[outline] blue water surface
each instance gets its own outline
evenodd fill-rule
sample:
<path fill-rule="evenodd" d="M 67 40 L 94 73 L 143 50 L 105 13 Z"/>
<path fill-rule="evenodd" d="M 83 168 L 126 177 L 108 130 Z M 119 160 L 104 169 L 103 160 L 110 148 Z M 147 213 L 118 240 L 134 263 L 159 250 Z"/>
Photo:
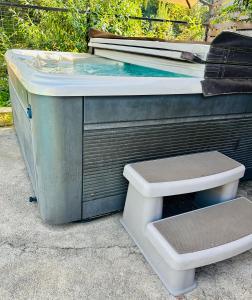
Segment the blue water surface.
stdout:
<path fill-rule="evenodd" d="M 53 60 L 42 60 L 36 62 L 37 67 L 39 66 L 40 71 L 48 73 L 62 74 L 83 75 L 108 76 L 124 76 L 128 77 L 132 76 L 137 77 L 191 77 L 182 74 L 145 67 L 133 64 L 120 62 L 115 60 L 97 57 L 93 56 L 86 59 L 78 59 L 71 62 L 64 60 L 57 61 Z"/>

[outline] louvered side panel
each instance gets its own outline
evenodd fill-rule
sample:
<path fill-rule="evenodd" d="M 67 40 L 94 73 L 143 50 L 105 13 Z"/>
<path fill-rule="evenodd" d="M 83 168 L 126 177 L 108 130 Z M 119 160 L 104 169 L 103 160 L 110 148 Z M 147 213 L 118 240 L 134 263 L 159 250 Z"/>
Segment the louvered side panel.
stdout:
<path fill-rule="evenodd" d="M 83 201 L 87 201 L 119 195 L 125 194 L 127 189 L 127 182 L 122 176 L 124 164 L 133 162 L 160 158 L 198 152 L 214 150 L 220 151 L 246 165 L 247 168 L 252 167 L 252 117 L 241 118 L 206 120 L 202 118 L 202 120 L 186 122 L 172 123 L 167 124 L 126 127 L 119 127 L 100 129 L 91 129 L 84 126 L 83 185 Z"/>

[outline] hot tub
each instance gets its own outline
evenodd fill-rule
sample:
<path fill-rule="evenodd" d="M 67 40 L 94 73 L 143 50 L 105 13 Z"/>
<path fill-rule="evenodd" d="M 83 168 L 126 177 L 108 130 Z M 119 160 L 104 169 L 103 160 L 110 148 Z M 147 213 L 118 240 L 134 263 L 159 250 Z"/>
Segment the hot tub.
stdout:
<path fill-rule="evenodd" d="M 143 160 L 167 157 L 177 155 L 204 151 L 217 150 L 237 160 L 247 167 L 246 177 L 251 179 L 252 161 L 252 106 L 251 95 L 229 95 L 206 98 L 202 97 L 201 78 L 188 76 L 188 71 L 177 73 L 142 67 L 88 54 L 77 54 L 23 50 L 11 50 L 6 53 L 9 76 L 9 82 L 16 132 L 35 194 L 38 200 L 41 216 L 44 221 L 53 224 L 58 224 L 92 218 L 123 209 L 128 182 L 121 176 L 125 164 Z"/>

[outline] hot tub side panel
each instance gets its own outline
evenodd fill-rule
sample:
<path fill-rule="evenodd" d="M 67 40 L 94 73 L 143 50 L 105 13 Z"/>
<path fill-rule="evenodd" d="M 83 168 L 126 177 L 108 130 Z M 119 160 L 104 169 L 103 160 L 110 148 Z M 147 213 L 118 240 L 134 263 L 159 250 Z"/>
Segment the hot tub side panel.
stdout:
<path fill-rule="evenodd" d="M 44 221 L 51 224 L 58 224 L 65 223 L 82 219 L 82 210 L 81 206 L 82 200 L 82 159 L 83 97 L 49 97 L 30 94 L 28 96 L 32 111 L 31 127 L 36 178 L 37 194 L 41 216 Z"/>
<path fill-rule="evenodd" d="M 17 79 L 15 75 L 9 69 L 9 86 L 10 98 L 12 105 L 12 109 L 15 128 L 16 133 L 20 147 L 26 166 L 30 179 L 32 183 L 32 187 L 35 195 L 37 194 L 35 177 L 34 162 L 32 142 L 31 125 L 31 121 L 27 115 L 27 108 L 29 107 L 28 98 L 28 94 L 22 85 Z"/>
<path fill-rule="evenodd" d="M 84 102 L 83 161 L 83 218 L 89 218 L 118 210 L 123 208 L 127 187 L 127 181 L 122 176 L 124 164 L 150 159 L 155 159 L 183 154 L 214 150 L 220 151 L 244 164 L 247 168 L 247 178 L 251 178 L 252 164 L 252 112 L 251 95 L 234 95 L 205 98 L 199 94 L 195 95 L 140 96 L 126 97 L 85 97 Z"/>
<path fill-rule="evenodd" d="M 48 97 L 31 94 L 27 91 L 14 74 L 9 68 L 9 80 L 10 96 L 12 105 L 16 132 L 20 146 L 32 184 L 34 194 L 37 198 L 42 219 L 47 222 L 53 224 L 58 224 L 65 223 L 82 219 L 82 160 L 83 104 L 83 97 Z"/>

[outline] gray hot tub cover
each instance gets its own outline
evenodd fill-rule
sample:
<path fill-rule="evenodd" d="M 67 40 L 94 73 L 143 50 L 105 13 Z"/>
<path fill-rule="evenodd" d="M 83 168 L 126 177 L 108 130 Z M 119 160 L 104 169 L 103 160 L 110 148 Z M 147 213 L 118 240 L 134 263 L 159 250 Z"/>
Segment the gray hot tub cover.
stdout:
<path fill-rule="evenodd" d="M 171 43 L 175 44 L 186 43 L 183 41 L 173 41 L 159 38 L 151 37 L 137 37 L 123 36 L 114 34 L 107 32 L 101 31 L 94 28 L 89 29 L 89 37 L 92 38 L 102 38 L 115 40 L 117 39 L 124 40 L 128 40 L 149 41 L 154 41 Z M 186 61 L 196 63 L 204 63 L 204 62 L 197 54 L 187 51 L 182 51 L 181 54 L 181 58 Z M 187 44 L 193 44 L 196 42 L 190 41 L 186 41 Z M 201 42 L 197 42 L 197 44 L 205 44 L 207 43 Z"/>
<path fill-rule="evenodd" d="M 246 36 L 233 32 L 223 32 L 215 38 L 211 45 L 207 58 L 204 77 L 206 79 L 202 81 L 202 88 L 204 96 L 210 96 L 222 94 L 245 93 L 252 93 L 252 37 Z"/>
<path fill-rule="evenodd" d="M 246 36 L 233 32 L 224 31 L 214 39 L 204 60 L 198 57 L 195 53 L 184 51 L 181 53 L 181 57 L 185 62 L 185 68 L 188 63 L 205 64 L 204 80 L 201 83 L 204 96 L 211 96 L 223 94 L 246 93 L 252 93 L 252 37 Z M 95 29 L 91 29 L 88 35 L 92 38 L 120 39 L 129 40 L 141 40 L 165 42 L 171 43 L 171 41 L 157 38 L 135 37 L 125 37 L 101 31 Z M 179 44 L 179 41 L 172 41 L 173 44 Z M 185 43 L 194 43 L 189 41 L 188 41 Z"/>

